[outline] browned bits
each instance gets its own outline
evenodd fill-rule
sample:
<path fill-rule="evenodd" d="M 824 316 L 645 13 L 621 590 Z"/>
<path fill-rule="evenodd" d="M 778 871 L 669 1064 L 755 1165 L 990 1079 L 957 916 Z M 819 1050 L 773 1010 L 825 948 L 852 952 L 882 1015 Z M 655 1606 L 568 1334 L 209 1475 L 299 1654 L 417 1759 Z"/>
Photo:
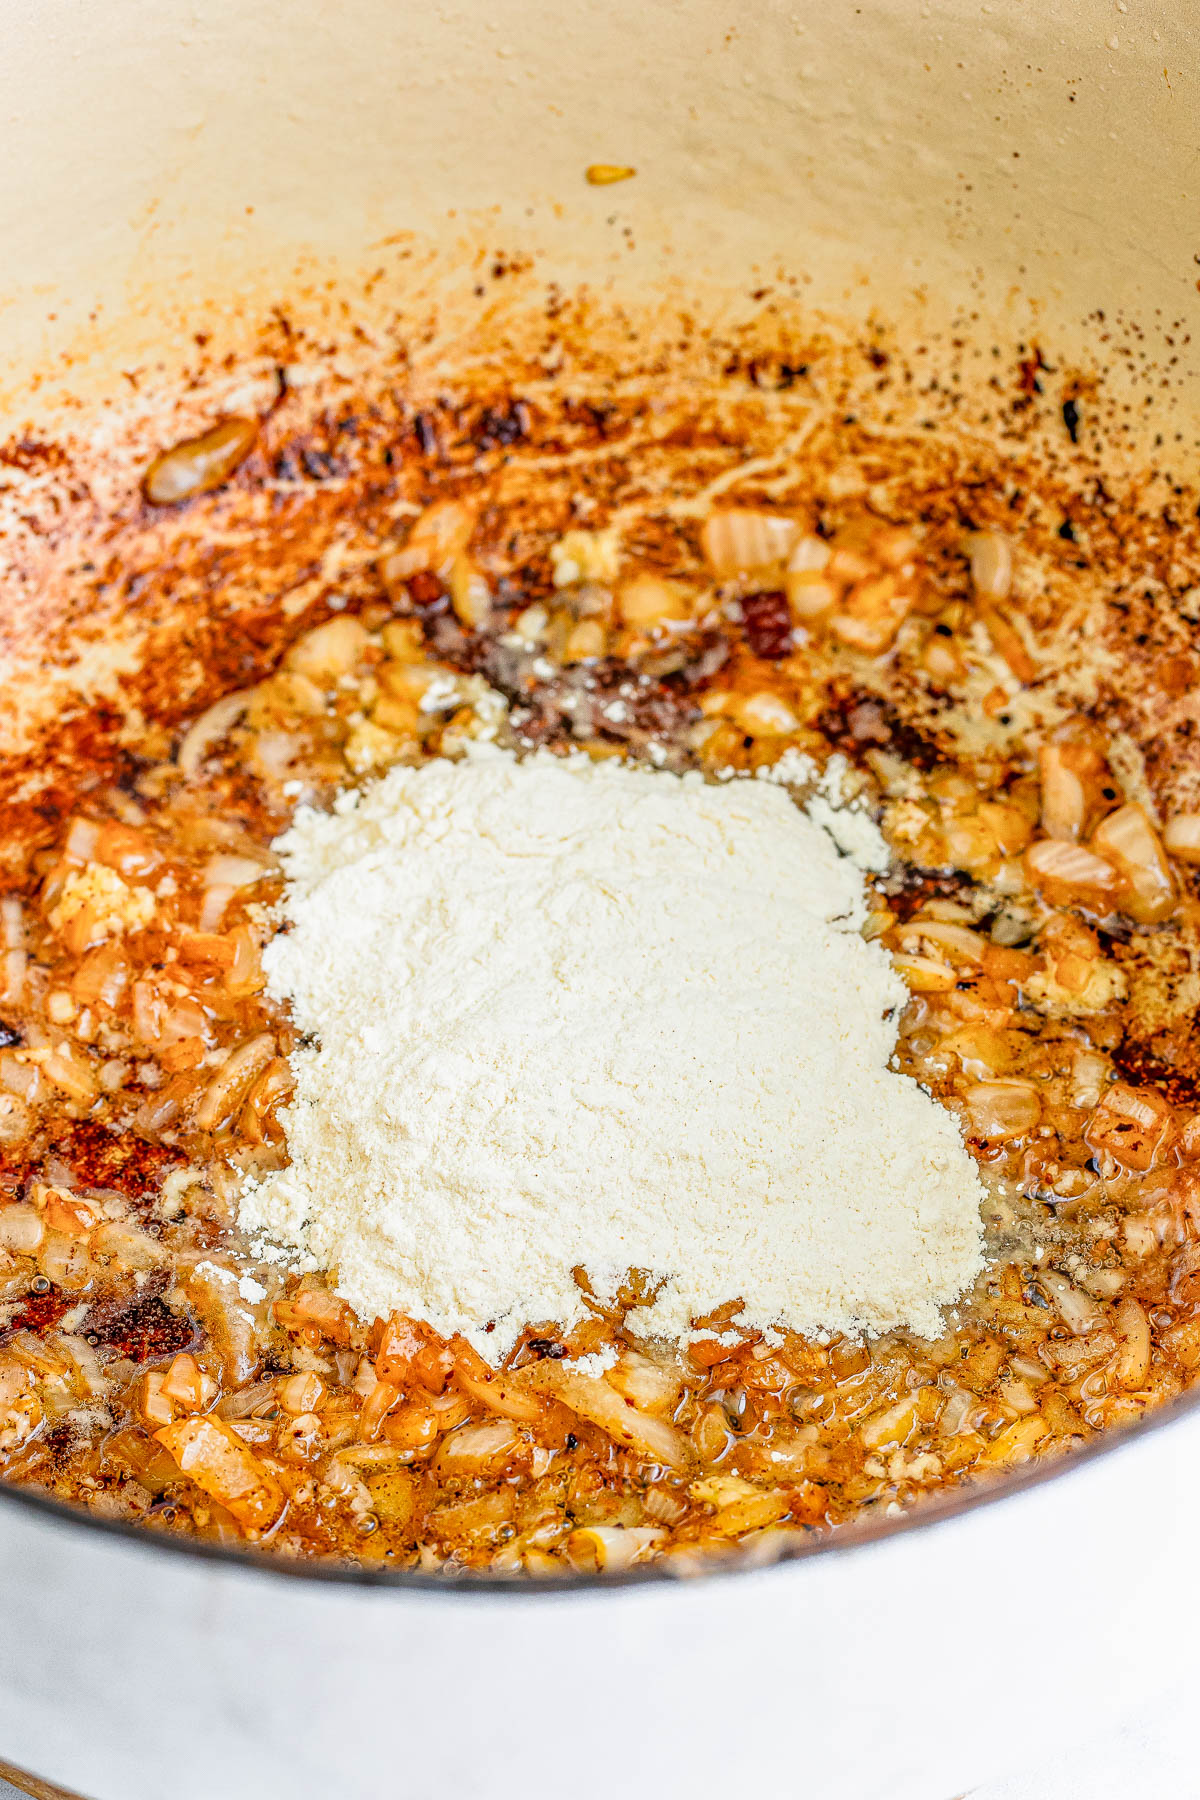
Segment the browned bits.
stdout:
<path fill-rule="evenodd" d="M 204 434 L 182 442 L 160 456 L 149 468 L 143 482 L 146 499 L 155 505 L 172 505 L 223 486 L 254 446 L 259 432 L 257 421 L 232 417 L 221 421 Z"/>
<path fill-rule="evenodd" d="M 753 654 L 766 660 L 778 661 L 788 654 L 792 643 L 792 622 L 786 595 L 781 592 L 767 592 L 749 595 L 742 601 L 743 626 L 747 642 Z"/>
<path fill-rule="evenodd" d="M 35 885 L 0 902 L 0 1471 L 152 1526 L 233 1542 L 265 1536 L 282 1555 L 546 1574 L 779 1553 L 812 1535 L 1058 1453 L 1152 1408 L 1200 1376 L 1200 1078 L 1191 1016 L 1153 1014 L 1195 952 L 1200 831 L 1191 795 L 1151 798 L 1096 719 L 1079 717 L 975 755 L 940 726 L 946 699 L 998 734 L 1041 654 L 1022 595 L 1038 586 L 1030 548 L 1015 532 L 962 534 L 936 507 L 911 529 L 851 498 L 809 492 L 792 502 L 721 503 L 667 522 L 588 510 L 526 536 L 513 563 L 506 515 L 464 488 L 425 507 L 377 564 L 385 594 L 298 632 L 269 677 L 215 701 L 131 793 L 94 782 L 38 860 Z M 643 1276 L 571 1334 L 540 1321 L 498 1371 L 465 1342 L 400 1316 L 364 1325 L 338 1296 L 333 1273 L 297 1275 L 257 1257 L 234 1223 L 241 1179 L 284 1164 L 294 1027 L 265 994 L 261 954 L 279 878 L 267 847 L 300 799 L 324 803 L 361 774 L 427 755 L 458 755 L 473 734 L 750 775 L 797 747 L 821 765 L 838 749 L 898 858 L 872 898 L 866 929 L 908 982 L 897 1063 L 942 1098 L 1005 1199 L 1002 1251 L 941 1340 L 824 1344 L 739 1330 L 736 1304 L 717 1310 L 687 1350 L 641 1341 L 628 1325 Z"/>

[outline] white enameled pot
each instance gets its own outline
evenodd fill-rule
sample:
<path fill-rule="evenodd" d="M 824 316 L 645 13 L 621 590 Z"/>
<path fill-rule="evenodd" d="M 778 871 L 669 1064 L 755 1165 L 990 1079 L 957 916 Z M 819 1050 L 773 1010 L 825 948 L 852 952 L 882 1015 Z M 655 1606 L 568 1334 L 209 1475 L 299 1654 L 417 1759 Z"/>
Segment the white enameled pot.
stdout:
<path fill-rule="evenodd" d="M 997 344 L 1046 343 L 1060 359 L 1095 357 L 1109 328 L 1138 338 L 1112 379 L 1156 403 L 1144 440 L 1194 411 L 1199 390 L 1194 181 L 1200 12 L 1195 0 L 823 0 L 482 0 L 194 1 L 182 10 L 139 0 L 31 0 L 0 15 L 0 399 L 13 427 L 46 429 L 122 384 L 169 388 L 202 324 L 211 355 L 245 348 L 249 325 L 278 301 L 313 319 L 378 269 L 391 296 L 418 267 L 423 293 L 455 291 L 486 249 L 619 301 L 670 287 L 740 307 L 787 271 L 789 293 L 831 319 L 882 315 L 910 334 L 959 327 Z M 1147 1651 L 1147 1596 L 1166 1597 L 1176 1618 L 1200 1613 L 1194 1522 L 1200 1419 L 1180 1416 L 956 1515 L 770 1568 L 701 1580 L 491 1593 L 283 1572 L 146 1540 L 8 1495 L 0 1498 L 0 1756 L 96 1800 L 248 1800 L 260 1796 L 491 1800 L 555 1791 L 590 1800 L 623 1785 L 679 1799 L 730 1790 L 851 1800 L 940 1800 L 1136 1706 L 1158 1677 Z M 9 697 L 29 675 L 30 637 L 3 643 Z M 589 187 L 582 171 L 595 162 L 637 167 L 619 187 Z M 0 513 L 19 499 L 0 474 Z"/>
<path fill-rule="evenodd" d="M 1200 1431 L 1194 1411 L 1047 1480 L 947 1519 L 782 1566 L 686 1582 L 653 1580 L 611 1589 L 473 1592 L 401 1583 L 378 1587 L 247 1566 L 10 1503 L 0 1507 L 0 1743 L 6 1758 L 92 1800 L 325 1800 L 331 1792 L 355 1800 L 516 1800 L 552 1792 L 603 1800 L 616 1782 L 676 1800 L 731 1792 L 856 1800 L 950 1800 L 1001 1770 L 1036 1768 L 1040 1758 L 1133 1716 L 1193 1654 L 1185 1627 L 1200 1601 L 1193 1537 Z"/>

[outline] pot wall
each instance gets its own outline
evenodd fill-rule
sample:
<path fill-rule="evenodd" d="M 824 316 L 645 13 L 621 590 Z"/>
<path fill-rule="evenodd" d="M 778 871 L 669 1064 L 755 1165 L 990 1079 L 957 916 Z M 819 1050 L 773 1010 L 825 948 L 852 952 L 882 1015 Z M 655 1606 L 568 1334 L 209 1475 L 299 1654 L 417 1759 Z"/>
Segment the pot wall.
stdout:
<path fill-rule="evenodd" d="M 11 394 L 26 392 L 30 366 L 70 347 L 120 350 L 128 365 L 181 352 L 184 327 L 238 336 L 234 298 L 297 301 L 301 287 L 376 269 L 409 277 L 414 234 L 459 256 L 464 247 L 538 252 L 555 275 L 623 288 L 683 276 L 693 299 L 708 281 L 743 294 L 768 285 L 834 311 L 918 309 L 933 320 L 971 308 L 1047 338 L 1069 355 L 1095 347 L 1095 311 L 1137 321 L 1152 356 L 1197 312 L 1193 197 L 1198 116 L 1194 1 L 1144 0 L 1127 9 L 1111 0 L 832 1 L 819 7 L 666 0 L 493 0 L 488 8 L 364 0 L 336 9 L 308 0 L 199 0 L 184 12 L 134 0 L 97 7 L 43 0 L 0 17 L 0 150 L 19 177 L 0 192 L 5 277 L 4 350 Z M 582 173 L 593 162 L 637 165 L 637 178 L 615 187 L 588 187 Z M 1183 347 L 1174 374 L 1195 374 L 1195 354 Z"/>
<path fill-rule="evenodd" d="M 516 1800 L 561 1789 L 577 1800 L 602 1800 L 620 1779 L 674 1800 L 720 1792 L 836 1795 L 838 1800 L 946 1800 L 1005 1768 L 1033 1769 L 1048 1752 L 1112 1726 L 1161 1684 L 1200 1599 L 1193 1524 L 1200 1437 L 1185 1419 L 1000 1504 L 875 1544 L 749 1575 L 570 1595 L 483 1595 L 354 1588 L 263 1574 L 76 1529 L 9 1505 L 0 1516 L 0 1579 L 6 1628 L 0 1639 L 0 1745 L 10 1759 L 94 1800 L 258 1800 L 262 1794 L 319 1800 L 333 1792 L 360 1800 Z"/>
<path fill-rule="evenodd" d="M 133 0 L 92 7 L 54 0 L 0 14 L 0 149 L 11 178 L 0 187 L 4 380 L 12 419 L 50 418 L 58 401 L 166 384 L 204 329 L 213 357 L 278 298 L 318 320 L 345 293 L 364 309 L 471 288 L 479 252 L 537 253 L 539 274 L 630 295 L 650 287 L 737 312 L 764 286 L 832 315 L 865 315 L 1038 336 L 1080 360 L 1105 355 L 1105 333 L 1127 347 L 1117 379 L 1158 398 L 1151 434 L 1198 376 L 1186 322 L 1195 320 L 1196 6 L 1069 1 L 788 6 L 496 0 L 488 7 L 202 0 L 185 14 Z M 611 1791 L 613 1765 L 667 1796 L 764 1785 L 860 1800 L 939 1800 L 1058 1741 L 1065 1718 L 1082 1735 L 1151 1684 L 1144 1597 L 1169 1594 L 1180 1618 L 1200 1603 L 1190 1524 L 1200 1436 L 1185 1420 L 1015 1500 L 871 1547 L 731 1580 L 574 1596 L 466 1597 L 308 1585 L 114 1540 L 11 1505 L 0 1508 L 0 1747 L 9 1758 L 101 1800 L 207 1800 L 266 1794 L 513 1796 L 565 1785 L 582 1800 Z M 636 164 L 632 182 L 589 188 L 582 172 L 593 161 Z"/>

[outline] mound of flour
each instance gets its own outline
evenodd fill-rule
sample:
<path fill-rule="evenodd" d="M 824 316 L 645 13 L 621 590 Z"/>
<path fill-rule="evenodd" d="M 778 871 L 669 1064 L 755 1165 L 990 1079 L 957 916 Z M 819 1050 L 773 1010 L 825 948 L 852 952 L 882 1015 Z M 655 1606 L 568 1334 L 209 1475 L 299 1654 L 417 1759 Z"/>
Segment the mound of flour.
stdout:
<path fill-rule="evenodd" d="M 584 1314 L 572 1269 L 582 1266 L 597 1291 L 612 1291 L 631 1267 L 652 1270 L 662 1289 L 629 1323 L 647 1333 L 686 1337 L 692 1318 L 741 1298 L 743 1323 L 806 1330 L 939 1330 L 939 1308 L 959 1295 L 982 1267 L 978 1177 L 951 1115 L 889 1064 L 904 987 L 883 950 L 857 934 L 866 908 L 861 873 L 776 785 L 751 780 L 726 783 L 542 753 L 522 761 L 488 748 L 465 760 L 398 769 L 323 813 L 303 810 L 279 844 L 288 883 L 282 911 L 290 925 L 265 951 L 270 993 L 288 1002 L 309 1043 L 294 1053 L 295 1096 L 282 1115 L 292 1163 L 243 1193 L 241 1223 L 335 1272 L 337 1289 L 364 1319 L 399 1310 L 466 1336 L 493 1360 L 529 1320 L 569 1326 Z"/>

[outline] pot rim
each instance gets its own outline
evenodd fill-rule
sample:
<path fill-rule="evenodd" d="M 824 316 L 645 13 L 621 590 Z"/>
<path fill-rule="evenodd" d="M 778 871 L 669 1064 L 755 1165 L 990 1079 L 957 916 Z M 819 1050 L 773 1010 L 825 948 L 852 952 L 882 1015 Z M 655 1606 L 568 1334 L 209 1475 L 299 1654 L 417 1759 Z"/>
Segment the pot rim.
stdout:
<path fill-rule="evenodd" d="M 600 1593 L 615 1589 L 761 1573 L 820 1557 L 851 1552 L 931 1528 L 941 1522 L 992 1507 L 1003 1500 L 1067 1477 L 1082 1467 L 1130 1446 L 1143 1436 L 1176 1425 L 1200 1409 L 1200 1383 L 1131 1423 L 1104 1431 L 1074 1451 L 1060 1452 L 1050 1460 L 913 1507 L 900 1516 L 883 1518 L 789 1545 L 772 1562 L 761 1562 L 751 1549 L 684 1577 L 670 1564 L 650 1563 L 607 1576 L 598 1572 L 543 1576 L 473 1570 L 427 1571 L 358 1567 L 330 1558 L 306 1560 L 278 1556 L 250 1547 L 235 1547 L 107 1518 L 34 1489 L 0 1481 L 0 1505 L 12 1505 L 52 1522 L 73 1526 L 158 1554 L 225 1566 L 287 1581 L 368 1589 L 450 1593 L 459 1597 Z"/>

